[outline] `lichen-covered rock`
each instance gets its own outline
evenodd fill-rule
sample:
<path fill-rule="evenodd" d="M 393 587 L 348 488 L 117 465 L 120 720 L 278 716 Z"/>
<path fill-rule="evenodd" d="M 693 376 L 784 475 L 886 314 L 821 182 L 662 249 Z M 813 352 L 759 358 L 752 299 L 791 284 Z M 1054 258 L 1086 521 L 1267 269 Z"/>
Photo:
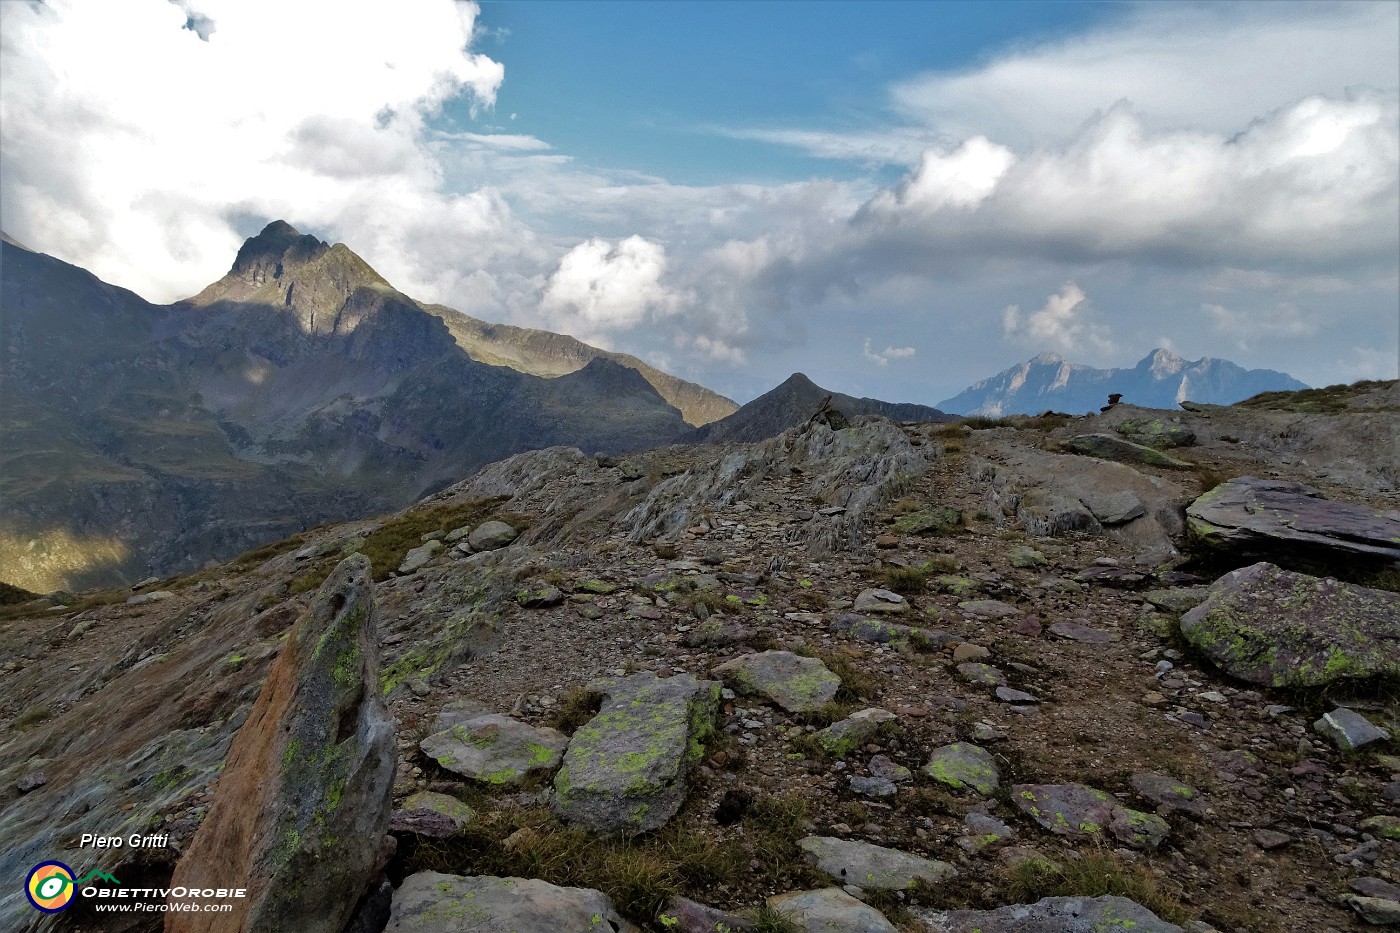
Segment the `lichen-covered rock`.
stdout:
<path fill-rule="evenodd" d="M 927 859 L 904 852 L 863 842 L 832 837 L 811 836 L 799 840 L 798 845 L 811 864 L 838 882 L 872 890 L 906 890 L 916 882 L 932 885 L 956 876 L 957 872 L 949 863 Z"/>
<path fill-rule="evenodd" d="M 1135 848 L 1152 848 L 1158 846 L 1169 830 L 1168 824 L 1158 816 L 1123 807 L 1108 793 L 1080 784 L 1046 785 L 1019 784 L 1014 786 L 1011 798 L 1013 804 L 1050 832 L 1075 838 L 1089 838 L 1108 832 L 1125 844 Z"/>
<path fill-rule="evenodd" d="M 714 672 L 740 693 L 762 695 L 789 712 L 809 712 L 818 709 L 833 699 L 840 684 L 840 678 L 826 667 L 819 659 L 805 657 L 785 651 L 765 651 L 736 658 L 714 668 Z"/>
<path fill-rule="evenodd" d="M 1358 559 L 1391 566 L 1400 565 L 1400 512 L 1323 499 L 1319 491 L 1305 484 L 1245 476 L 1229 480 L 1197 498 L 1186 510 L 1188 530 L 1196 544 L 1205 549 L 1288 564 L 1299 561 L 1308 563 Z"/>
<path fill-rule="evenodd" d="M 390 832 L 410 833 L 431 838 L 447 838 L 460 832 L 474 817 L 472 809 L 458 799 L 445 794 L 422 790 L 406 799 L 402 808 L 391 813 Z"/>
<path fill-rule="evenodd" d="M 879 912 L 838 888 L 826 888 L 812 891 L 795 892 L 769 897 L 767 903 L 770 908 L 780 913 L 803 933 L 897 933 L 897 929 Z"/>
<path fill-rule="evenodd" d="M 1250 683 L 1278 687 L 1317 687 L 1345 680 L 1400 674 L 1400 643 L 1396 636 L 1395 619 L 1400 618 L 1400 594 L 1287 571 L 1263 562 L 1227 573 L 1208 588 L 1206 600 L 1180 618 L 1179 627 L 1186 640 L 1224 671 Z"/>
<path fill-rule="evenodd" d="M 967 743 L 954 743 L 934 750 L 923 770 L 929 777 L 956 790 L 970 788 L 984 796 L 991 794 L 999 787 L 999 770 L 992 755 L 981 747 Z"/>
<path fill-rule="evenodd" d="M 548 585 L 533 587 L 527 587 L 518 591 L 516 595 L 516 601 L 522 608 L 540 608 L 557 605 L 564 600 L 564 593 L 556 587 Z"/>
<path fill-rule="evenodd" d="M 1130 490 L 1090 490 L 1081 494 L 1080 501 L 1102 526 L 1113 526 L 1125 524 L 1145 515 L 1146 510 L 1140 498 Z"/>
<path fill-rule="evenodd" d="M 1208 801 L 1195 789 L 1167 775 L 1150 772 L 1132 774 L 1131 782 L 1134 789 L 1138 794 L 1157 805 L 1157 812 L 1164 817 L 1176 812 L 1181 812 L 1198 819 L 1204 818 L 1209 807 Z"/>
<path fill-rule="evenodd" d="M 895 715 L 883 709 L 877 708 L 869 708 L 858 712 L 817 732 L 815 737 L 817 741 L 826 752 L 837 757 L 843 757 L 859 746 L 864 744 L 876 735 L 881 726 L 896 719 Z"/>
<path fill-rule="evenodd" d="M 1184 933 L 1183 928 L 1163 920 L 1131 899 L 1115 896 L 1094 897 L 1052 897 L 1027 905 L 1011 905 L 992 910 L 914 911 L 930 933 L 1104 933 L 1121 930 L 1136 933 Z"/>
<path fill-rule="evenodd" d="M 1044 566 L 1048 561 L 1042 552 L 1029 546 L 1022 545 L 1013 548 L 1009 554 L 1009 561 L 1013 567 L 1022 568 L 1032 568 Z"/>
<path fill-rule="evenodd" d="M 1014 606 L 1003 601 L 988 599 L 981 600 L 966 600 L 958 603 L 958 608 L 965 613 L 979 619 L 999 619 L 1018 615 L 1022 612 Z"/>
<path fill-rule="evenodd" d="M 620 916 L 610 899 L 598 890 L 557 886 L 535 879 L 448 875 L 435 872 L 422 872 L 409 876 L 394 894 L 387 933 L 458 933 L 468 930 L 478 933 L 524 933 L 531 930 L 552 933 L 639 933 L 638 928 Z"/>
<path fill-rule="evenodd" d="M 532 772 L 553 770 L 559 764 L 570 739 L 554 729 L 533 727 L 506 716 L 492 713 L 479 715 L 425 738 L 420 744 L 421 750 L 445 769 L 480 782 L 495 785 L 516 784 Z"/>
<path fill-rule="evenodd" d="M 1110 434 L 1097 433 L 1075 436 L 1063 442 L 1062 447 L 1069 452 L 1121 462 L 1131 462 L 1169 469 L 1189 469 L 1191 464 L 1166 455 L 1155 449 Z"/>
<path fill-rule="evenodd" d="M 955 669 L 962 678 L 970 684 L 995 687 L 1006 686 L 1005 674 L 993 666 L 980 662 L 965 662 L 957 665 Z"/>
<path fill-rule="evenodd" d="M 658 916 L 658 922 L 666 933 L 751 933 L 756 928 L 753 922 L 736 914 L 710 907 L 680 896 L 673 896 Z"/>
<path fill-rule="evenodd" d="M 221 887 L 236 879 L 249 890 L 247 898 L 233 899 L 234 910 L 224 913 L 166 913 L 166 931 L 300 930 L 339 933 L 385 857 L 382 842 L 389 823 L 391 782 L 397 756 L 393 725 L 379 691 L 375 605 L 368 559 L 356 554 L 342 562 L 323 584 L 313 603 L 288 636 L 247 719 L 233 741 L 211 810 L 174 871 L 171 887 Z"/>
<path fill-rule="evenodd" d="M 503 522 L 493 520 L 481 524 L 470 533 L 467 538 L 468 549 L 473 552 L 478 552 L 498 549 L 504 547 L 512 542 L 518 537 L 519 533 L 514 527 Z"/>
<path fill-rule="evenodd" d="M 589 689 L 604 695 L 599 714 L 575 732 L 555 781 L 554 810 L 561 817 L 600 835 L 631 835 L 660 828 L 680 809 L 685 797 L 690 769 L 703 756 L 703 742 L 713 731 L 720 690 L 718 682 L 697 679 L 686 673 L 662 680 L 647 672 L 594 684 Z"/>
<path fill-rule="evenodd" d="M 892 530 L 900 534 L 948 534 L 958 529 L 962 523 L 962 514 L 958 509 L 944 506 L 926 509 L 899 516 L 891 525 Z"/>

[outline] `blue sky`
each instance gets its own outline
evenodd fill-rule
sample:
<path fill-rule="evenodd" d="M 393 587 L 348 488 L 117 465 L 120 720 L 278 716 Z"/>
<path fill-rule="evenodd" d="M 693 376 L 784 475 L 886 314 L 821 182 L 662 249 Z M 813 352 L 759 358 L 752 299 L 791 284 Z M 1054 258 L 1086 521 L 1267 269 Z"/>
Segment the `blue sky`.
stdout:
<path fill-rule="evenodd" d="M 241 240 L 273 218 L 351 246 L 405 293 L 489 320 L 555 330 L 632 354 L 745 401 L 799 370 L 839 392 L 930 403 L 1043 350 L 1097 366 L 1130 365 L 1155 347 L 1286 371 L 1312 384 L 1397 376 L 1400 361 L 1400 3 L 584 3 L 337 0 L 56 0 L 0 5 L 0 211 L 10 235 L 160 302 L 191 295 L 226 271 Z"/>

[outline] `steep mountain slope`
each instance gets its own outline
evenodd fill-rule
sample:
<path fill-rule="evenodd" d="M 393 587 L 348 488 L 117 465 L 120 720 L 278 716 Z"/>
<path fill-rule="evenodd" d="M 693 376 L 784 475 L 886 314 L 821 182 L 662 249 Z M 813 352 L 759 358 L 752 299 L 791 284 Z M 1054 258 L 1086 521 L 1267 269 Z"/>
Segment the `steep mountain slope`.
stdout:
<path fill-rule="evenodd" d="M 899 421 L 953 421 L 958 419 L 937 409 L 910 403 L 894 403 L 868 398 L 856 398 L 838 393 L 831 393 L 812 382 L 805 374 L 795 373 L 778 386 L 748 403 L 729 416 L 701 428 L 696 434 L 697 440 L 712 443 L 727 443 L 756 441 L 771 437 L 810 418 L 827 395 L 831 395 L 833 406 L 849 417 L 860 415 L 878 415 Z"/>
<path fill-rule="evenodd" d="M 1159 347 L 1131 368 L 1099 369 L 1069 362 L 1054 353 L 1045 353 L 978 382 L 952 398 L 939 403 L 940 408 L 962 415 L 1001 416 L 1011 414 L 1037 414 L 1050 409 L 1077 414 L 1099 410 L 1109 393 L 1122 393 L 1125 401 L 1142 406 L 1171 408 L 1184 399 L 1213 404 L 1231 404 L 1261 392 L 1304 389 L 1306 385 L 1286 374 L 1266 369 L 1246 370 L 1227 360 L 1209 358 L 1187 361 Z"/>
<path fill-rule="evenodd" d="M 733 413 L 739 407 L 733 401 L 706 388 L 661 371 L 630 355 L 598 349 L 569 336 L 540 330 L 486 322 L 441 305 L 422 305 L 423 309 L 441 319 L 459 346 L 476 360 L 544 377 L 555 377 L 577 371 L 594 359 L 607 359 L 639 372 L 654 389 L 692 425 L 703 426 Z"/>
<path fill-rule="evenodd" d="M 623 452 L 676 442 L 694 431 L 639 371 L 601 355 L 554 379 L 477 361 L 464 351 L 441 318 L 397 291 L 342 243 L 331 246 L 277 221 L 242 246 L 228 274 L 187 301 L 160 308 L 66 263 L 5 243 L 1 248 L 5 308 L 4 515 L 0 520 L 0 549 L 6 582 L 41 590 L 106 583 L 189 569 L 321 522 L 405 504 L 496 459 L 537 447 L 568 443 L 592 451 Z M 701 408 L 714 403 L 675 379 L 680 392 Z"/>

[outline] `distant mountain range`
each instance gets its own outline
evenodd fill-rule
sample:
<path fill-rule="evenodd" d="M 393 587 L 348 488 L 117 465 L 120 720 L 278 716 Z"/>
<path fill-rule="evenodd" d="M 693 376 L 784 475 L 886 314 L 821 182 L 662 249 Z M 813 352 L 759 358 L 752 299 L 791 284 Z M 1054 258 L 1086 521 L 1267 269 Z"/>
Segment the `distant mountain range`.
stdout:
<path fill-rule="evenodd" d="M 1078 414 L 1096 411 L 1105 404 L 1109 393 L 1121 393 L 1125 402 L 1144 407 L 1173 409 L 1183 399 L 1214 404 L 1232 404 L 1262 392 L 1304 389 L 1309 386 L 1284 373 L 1265 369 L 1247 370 L 1227 360 L 1204 358 L 1190 362 L 1159 347 L 1131 368 L 1100 369 L 1069 362 L 1056 354 L 1044 353 L 978 382 L 957 395 L 939 403 L 938 408 L 960 415 L 1002 416 L 1012 414 L 1036 414 L 1049 410 Z"/>

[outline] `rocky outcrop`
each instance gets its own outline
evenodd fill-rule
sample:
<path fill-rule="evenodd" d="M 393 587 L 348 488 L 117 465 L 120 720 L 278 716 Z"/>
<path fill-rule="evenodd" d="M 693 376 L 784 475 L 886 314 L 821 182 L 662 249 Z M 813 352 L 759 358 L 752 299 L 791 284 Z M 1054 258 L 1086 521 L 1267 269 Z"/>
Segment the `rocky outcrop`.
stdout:
<path fill-rule="evenodd" d="M 167 933 L 287 929 L 340 933 L 361 894 L 388 857 L 383 844 L 390 816 L 390 790 L 396 756 L 393 725 L 380 695 L 375 605 L 367 558 L 357 555 L 344 560 L 323 584 L 312 605 L 289 634 L 246 721 L 233 741 L 211 810 L 175 871 L 171 887 L 216 888 L 246 882 L 248 898 L 233 900 L 234 910 L 224 913 L 166 913 Z"/>
<path fill-rule="evenodd" d="M 703 743 L 713 730 L 720 688 L 715 681 L 697 680 L 688 673 L 665 679 L 646 673 L 591 684 L 590 689 L 604 694 L 600 713 L 575 732 L 555 781 L 554 810 L 561 817 L 602 836 L 631 835 L 660 828 L 674 816 L 684 802 L 690 770 L 703 753 Z"/>
<path fill-rule="evenodd" d="M 1310 565 L 1350 561 L 1365 561 L 1380 565 L 1400 566 L 1400 512 L 1324 499 L 1318 490 L 1305 484 L 1245 476 L 1227 481 L 1196 499 L 1187 509 L 1188 530 L 1196 543 L 1207 551 L 1271 561 L 1304 570 Z"/>
<path fill-rule="evenodd" d="M 1130 930 L 1134 933 L 1184 933 L 1183 928 L 1164 920 L 1130 899 L 1114 896 L 1096 897 L 1051 897 L 1029 905 L 1014 905 L 991 910 L 916 911 L 929 933 L 1101 933 L 1112 930 Z"/>
<path fill-rule="evenodd" d="M 1400 673 L 1400 634 L 1394 621 L 1400 617 L 1400 594 L 1287 571 L 1265 561 L 1226 574 L 1208 588 L 1206 600 L 1183 615 L 1179 623 L 1182 636 L 1213 663 L 1234 677 L 1256 684 L 1279 687 L 1316 687 L 1338 682 Z"/>
<path fill-rule="evenodd" d="M 1168 469 L 1189 469 L 1191 464 L 1163 454 L 1159 450 L 1112 435 L 1095 433 L 1072 437 L 1063 443 L 1064 449 L 1074 453 L 1122 462 L 1140 463 L 1149 466 Z"/>
<path fill-rule="evenodd" d="M 1102 791 L 1079 784 L 1041 785 L 1018 784 L 1013 787 L 1011 798 L 1014 805 L 1044 828 L 1056 834 L 1080 839 L 1098 836 L 1106 832 L 1132 848 L 1155 848 L 1168 833 L 1169 827 L 1161 817 L 1121 806 L 1112 796 Z"/>
<path fill-rule="evenodd" d="M 422 872 L 409 876 L 394 894 L 387 933 L 458 933 L 467 929 L 476 933 L 514 933 L 528 931 L 550 931 L 554 933 L 640 933 L 638 928 L 620 916 L 610 899 L 598 890 L 558 886 L 534 879 L 447 875 L 435 872 Z"/>

